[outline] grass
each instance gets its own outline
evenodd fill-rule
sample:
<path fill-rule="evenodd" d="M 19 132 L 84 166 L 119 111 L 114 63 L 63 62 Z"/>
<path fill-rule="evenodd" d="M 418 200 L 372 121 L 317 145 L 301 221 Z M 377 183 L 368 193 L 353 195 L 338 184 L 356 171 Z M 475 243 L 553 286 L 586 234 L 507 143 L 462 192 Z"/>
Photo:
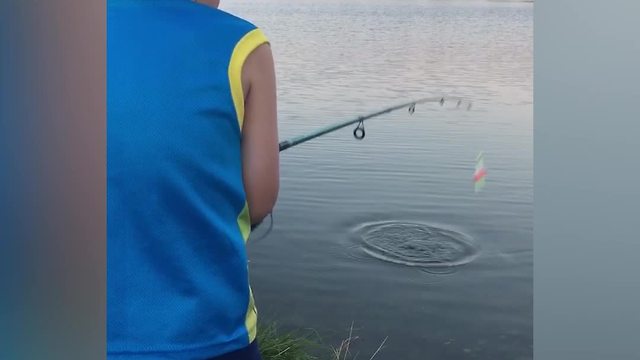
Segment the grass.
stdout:
<path fill-rule="evenodd" d="M 352 354 L 351 349 L 351 344 L 360 338 L 353 335 L 353 323 L 352 321 L 348 337 L 344 339 L 338 347 L 327 346 L 323 345 L 318 334 L 314 332 L 313 335 L 305 336 L 292 332 L 286 333 L 281 333 L 276 324 L 271 324 L 265 327 L 259 327 L 258 332 L 258 340 L 263 360 L 357 360 L 359 353 Z M 377 349 L 368 359 L 373 360 L 382 349 L 388 338 L 385 338 Z"/>
<path fill-rule="evenodd" d="M 292 332 L 282 334 L 274 323 L 267 326 L 258 328 L 257 336 L 260 350 L 263 360 L 315 360 L 319 358 L 310 355 L 318 346 L 319 342 L 307 336 L 303 336 Z"/>

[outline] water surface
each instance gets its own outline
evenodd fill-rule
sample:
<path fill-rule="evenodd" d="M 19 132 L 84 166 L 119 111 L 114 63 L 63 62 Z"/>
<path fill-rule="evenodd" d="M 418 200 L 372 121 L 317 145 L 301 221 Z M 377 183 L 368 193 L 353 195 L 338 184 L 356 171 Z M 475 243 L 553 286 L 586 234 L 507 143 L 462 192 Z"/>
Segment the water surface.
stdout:
<path fill-rule="evenodd" d="M 274 215 L 273 231 L 266 238 L 257 239 L 267 227 L 257 230 L 249 246 L 252 283 L 262 320 L 276 320 L 287 329 L 314 328 L 330 346 L 340 344 L 353 320 L 358 358 L 367 360 L 386 336 L 388 340 L 376 359 L 532 359 L 532 217 L 533 213 L 532 162 L 532 98 L 533 4 L 520 2 L 387 0 L 345 1 L 223 0 L 222 8 L 256 22 L 271 40 L 277 68 L 279 97 L 279 132 L 282 140 L 326 125 L 418 97 L 445 94 L 467 97 L 475 102 L 471 112 L 455 110 L 455 103 L 443 108 L 436 104 L 418 106 L 412 117 L 404 110 L 366 122 L 366 139 L 355 141 L 349 128 L 285 151 L 281 157 L 281 193 Z M 488 173 L 484 191 L 475 194 L 472 179 L 476 156 L 483 150 Z M 362 229 L 372 224 L 387 224 L 368 235 L 374 246 L 362 242 Z M 433 259 L 456 265 L 436 271 L 427 264 Z M 415 245 L 401 241 L 402 237 L 417 239 Z M 467 241 L 474 254 L 458 242 Z"/>

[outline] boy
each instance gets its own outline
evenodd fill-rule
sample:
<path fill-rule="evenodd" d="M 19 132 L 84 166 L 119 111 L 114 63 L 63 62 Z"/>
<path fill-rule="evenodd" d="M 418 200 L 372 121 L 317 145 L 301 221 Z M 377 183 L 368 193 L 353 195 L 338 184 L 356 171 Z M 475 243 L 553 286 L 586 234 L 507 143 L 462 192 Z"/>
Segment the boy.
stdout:
<path fill-rule="evenodd" d="M 217 9 L 218 1 L 201 1 L 207 5 L 187 0 L 108 0 L 107 42 L 107 217 L 107 343 L 109 359 L 221 359 L 252 360 L 260 359 L 255 339 L 257 315 L 248 281 L 248 267 L 245 245 L 252 224 L 257 224 L 271 211 L 277 198 L 279 178 L 275 78 L 272 56 L 266 37 L 252 24 Z"/>

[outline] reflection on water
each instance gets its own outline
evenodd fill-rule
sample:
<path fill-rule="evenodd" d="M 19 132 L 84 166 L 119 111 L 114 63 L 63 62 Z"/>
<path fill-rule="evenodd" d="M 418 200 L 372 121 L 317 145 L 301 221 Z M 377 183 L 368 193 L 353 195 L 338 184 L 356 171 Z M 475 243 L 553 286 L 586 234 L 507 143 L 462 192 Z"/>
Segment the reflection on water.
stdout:
<path fill-rule="evenodd" d="M 424 96 L 452 95 L 474 100 L 471 112 L 430 103 L 417 107 L 412 117 L 404 110 L 366 122 L 366 139 L 354 141 L 351 129 L 344 129 L 283 152 L 281 158 L 281 193 L 274 215 L 273 231 L 265 238 L 249 245 L 252 282 L 262 320 L 275 320 L 287 328 L 314 328 L 328 344 L 339 345 L 353 320 L 359 341 L 353 345 L 363 359 L 374 352 L 384 337 L 390 337 L 376 359 L 532 359 L 532 52 L 533 4 L 483 1 L 407 0 L 262 0 L 223 0 L 222 7 L 262 26 L 271 41 L 278 74 L 280 135 L 283 140 L 341 120 Z M 450 271 L 432 273 L 370 256 L 419 264 L 435 260 L 456 263 L 459 259 L 472 259 Z M 488 172 L 484 191 L 475 194 L 472 179 L 477 154 L 483 151 Z M 354 243 L 353 229 L 365 229 L 367 243 Z M 467 258 L 470 243 L 477 252 Z M 364 248 L 371 253 L 361 257 Z M 418 241 L 402 243 L 407 238 Z"/>

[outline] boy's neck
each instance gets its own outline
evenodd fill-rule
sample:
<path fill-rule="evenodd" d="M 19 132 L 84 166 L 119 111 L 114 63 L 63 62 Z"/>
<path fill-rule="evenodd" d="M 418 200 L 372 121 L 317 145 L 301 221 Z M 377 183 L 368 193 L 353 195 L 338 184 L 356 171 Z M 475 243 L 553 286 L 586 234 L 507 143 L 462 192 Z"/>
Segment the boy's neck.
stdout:
<path fill-rule="evenodd" d="M 206 5 L 216 8 L 220 7 L 219 6 L 220 0 L 193 0 L 195 1 L 202 4 Z"/>

